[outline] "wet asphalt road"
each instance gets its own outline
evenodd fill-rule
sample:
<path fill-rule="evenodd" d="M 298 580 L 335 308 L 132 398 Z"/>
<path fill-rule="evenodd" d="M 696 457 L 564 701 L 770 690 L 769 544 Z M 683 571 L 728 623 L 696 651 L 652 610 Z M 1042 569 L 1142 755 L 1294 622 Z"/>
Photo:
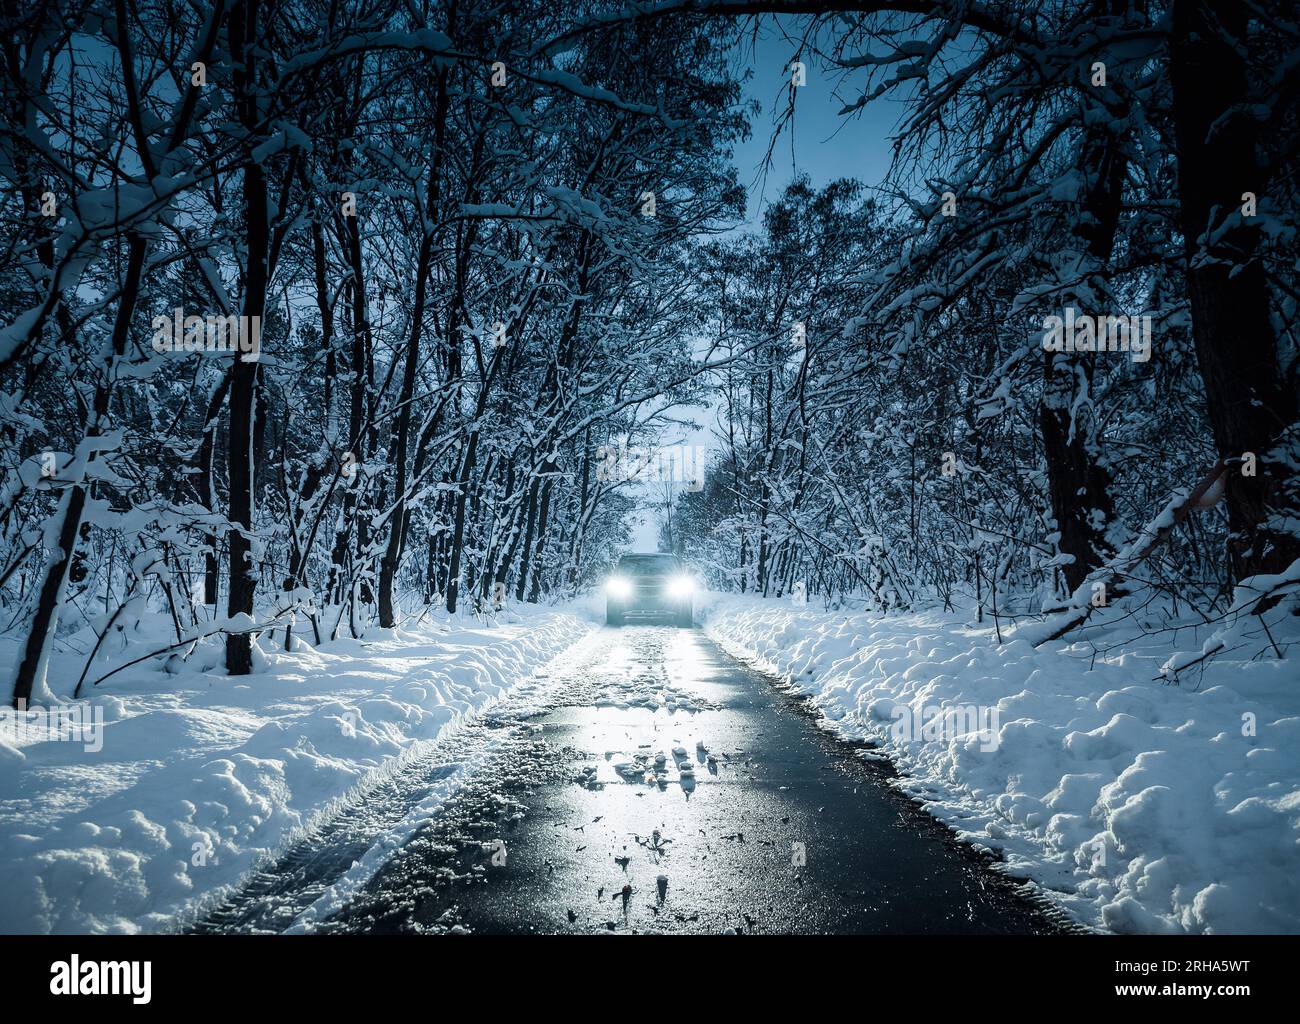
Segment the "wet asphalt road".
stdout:
<path fill-rule="evenodd" d="M 733 660 L 697 630 L 638 626 L 603 630 L 580 644 L 567 664 L 500 705 L 441 752 L 359 808 L 355 822 L 342 821 L 305 841 L 194 930 L 203 931 L 279 931 L 324 890 L 370 841 L 360 822 L 396 816 L 421 790 L 472 762 L 465 784 L 333 915 L 312 927 L 317 932 L 420 933 L 694 932 L 793 933 L 1045 933 L 1062 930 L 1059 918 L 1029 897 L 1029 889 L 990 870 L 987 863 L 887 784 L 887 769 L 817 728 L 802 702 Z"/>

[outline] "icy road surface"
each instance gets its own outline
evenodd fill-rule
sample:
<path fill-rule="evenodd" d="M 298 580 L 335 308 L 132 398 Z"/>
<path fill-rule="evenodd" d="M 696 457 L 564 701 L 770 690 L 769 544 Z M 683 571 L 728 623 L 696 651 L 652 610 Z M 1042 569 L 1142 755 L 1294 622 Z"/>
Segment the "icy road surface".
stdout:
<path fill-rule="evenodd" d="M 345 811 L 330 826 L 307 839 L 199 926 L 200 931 L 448 932 L 1044 933 L 1068 928 L 1021 885 L 989 869 L 987 862 L 887 785 L 887 768 L 817 728 L 800 701 L 729 657 L 698 631 L 644 626 L 599 630 L 551 667 L 551 675 L 528 685 L 393 782 Z"/>

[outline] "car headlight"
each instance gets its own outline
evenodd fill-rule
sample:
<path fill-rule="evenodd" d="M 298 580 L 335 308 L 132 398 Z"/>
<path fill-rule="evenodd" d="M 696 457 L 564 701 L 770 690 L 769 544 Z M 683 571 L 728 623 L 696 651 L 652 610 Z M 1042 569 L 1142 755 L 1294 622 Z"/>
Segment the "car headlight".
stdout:
<path fill-rule="evenodd" d="M 672 577 L 668 583 L 668 592 L 671 597 L 676 598 L 684 598 L 690 596 L 693 592 L 695 588 L 694 580 L 688 576 L 683 576 Z"/>
<path fill-rule="evenodd" d="M 632 589 L 630 581 L 621 577 L 611 577 L 606 584 L 606 590 L 608 595 L 617 599 L 624 599 L 630 596 Z"/>

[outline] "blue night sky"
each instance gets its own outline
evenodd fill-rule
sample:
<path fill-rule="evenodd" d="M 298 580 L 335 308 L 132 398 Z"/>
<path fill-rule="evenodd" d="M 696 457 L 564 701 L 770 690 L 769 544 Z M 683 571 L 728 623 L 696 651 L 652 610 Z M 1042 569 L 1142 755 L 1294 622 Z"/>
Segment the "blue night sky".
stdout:
<path fill-rule="evenodd" d="M 845 116 L 839 113 L 846 103 L 855 100 L 866 76 L 862 71 L 845 78 L 836 70 L 827 70 L 816 54 L 804 53 L 808 83 L 797 90 L 794 123 L 786 125 L 773 151 L 773 162 L 763 179 L 763 163 L 778 116 L 788 99 L 791 62 L 799 46 L 793 21 L 766 19 L 754 46 L 747 40 L 739 60 L 754 73 L 746 85 L 746 97 L 761 104 L 761 112 L 752 119 L 752 137 L 736 149 L 734 157 L 741 183 L 750 190 L 748 220 L 754 224 L 765 202 L 771 202 L 797 173 L 806 173 L 817 187 L 841 177 L 854 177 L 868 185 L 876 185 L 888 170 L 890 140 L 902 105 L 894 100 L 877 100 L 853 115 Z"/>

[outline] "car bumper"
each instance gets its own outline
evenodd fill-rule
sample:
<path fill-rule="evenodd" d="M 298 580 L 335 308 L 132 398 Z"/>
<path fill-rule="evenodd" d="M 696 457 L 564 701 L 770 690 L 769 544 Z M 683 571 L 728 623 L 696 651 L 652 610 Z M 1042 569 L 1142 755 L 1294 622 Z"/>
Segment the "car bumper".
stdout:
<path fill-rule="evenodd" d="M 688 610 L 691 606 L 689 601 L 682 602 L 651 604 L 610 604 L 610 609 L 627 618 L 652 618 L 671 617 Z"/>
<path fill-rule="evenodd" d="M 610 611 L 629 618 L 640 617 L 668 617 L 675 616 L 692 609 L 692 601 L 690 596 L 676 597 L 666 593 L 661 589 L 647 589 L 622 598 L 607 597 L 607 606 Z"/>

